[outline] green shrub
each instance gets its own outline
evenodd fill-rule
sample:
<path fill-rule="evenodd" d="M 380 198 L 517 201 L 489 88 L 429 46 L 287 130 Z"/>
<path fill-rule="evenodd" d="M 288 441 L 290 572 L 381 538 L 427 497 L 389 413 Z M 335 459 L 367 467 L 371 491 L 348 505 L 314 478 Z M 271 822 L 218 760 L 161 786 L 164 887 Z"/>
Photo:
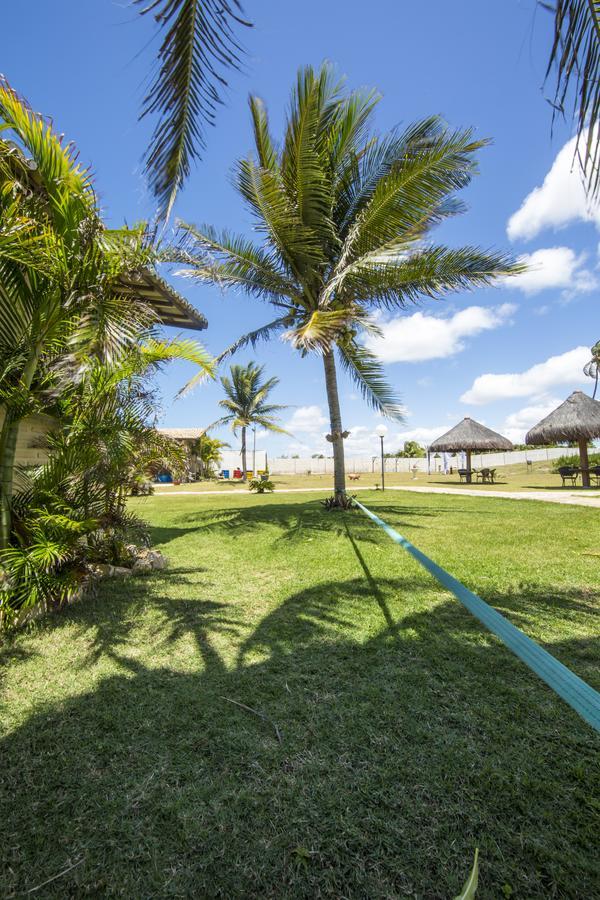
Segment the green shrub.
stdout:
<path fill-rule="evenodd" d="M 251 479 L 249 482 L 249 489 L 258 493 L 272 492 L 276 488 L 273 482 L 269 480 Z"/>
<path fill-rule="evenodd" d="M 562 456 L 554 460 L 552 469 L 556 473 L 560 467 L 569 466 L 580 466 L 580 458 L 578 453 L 574 455 Z M 588 455 L 590 467 L 600 465 L 600 452 L 593 452 Z"/>
<path fill-rule="evenodd" d="M 350 510 L 356 508 L 354 504 L 354 498 L 347 495 L 337 496 L 333 495 L 323 500 L 320 501 L 326 510 L 329 511 L 342 509 L 343 510 Z"/>

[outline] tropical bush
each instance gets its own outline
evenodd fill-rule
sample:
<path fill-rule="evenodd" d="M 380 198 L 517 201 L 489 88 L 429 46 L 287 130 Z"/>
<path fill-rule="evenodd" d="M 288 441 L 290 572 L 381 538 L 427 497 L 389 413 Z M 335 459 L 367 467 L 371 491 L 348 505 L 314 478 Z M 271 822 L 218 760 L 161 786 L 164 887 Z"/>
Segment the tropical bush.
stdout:
<path fill-rule="evenodd" d="M 111 231 L 104 226 L 89 172 L 79 165 L 74 147 L 61 139 L 4 81 L 0 83 L 0 406 L 4 410 L 0 440 L 0 624 L 8 624 L 33 605 L 52 606 L 74 597 L 89 578 L 91 562 L 102 560 L 119 561 L 131 554 L 131 542 L 144 540 L 143 525 L 128 515 L 124 504 L 132 485 L 156 462 L 176 464 L 177 450 L 154 430 L 155 400 L 145 380 L 149 372 L 174 357 L 194 361 L 206 375 L 213 375 L 211 358 L 193 341 L 164 342 L 155 337 L 158 315 L 137 297 L 122 294 L 121 279 L 152 266 L 157 256 L 145 225 Z M 50 413 L 57 426 L 47 439 L 49 463 L 32 471 L 19 471 L 15 464 L 19 421 L 34 412 Z"/>
<path fill-rule="evenodd" d="M 320 501 L 324 508 L 329 511 L 336 509 L 350 510 L 355 509 L 354 498 L 346 494 L 341 497 L 333 495 Z"/>
<path fill-rule="evenodd" d="M 272 492 L 275 488 L 275 484 L 271 480 L 251 479 L 249 483 L 249 489 L 258 493 Z"/>
<path fill-rule="evenodd" d="M 54 404 L 58 427 L 47 436 L 48 463 L 30 472 L 16 475 L 20 485 L 11 501 L 12 543 L 0 553 L 0 562 L 8 579 L 0 596 L 0 620 L 6 624 L 32 606 L 40 604 L 46 608 L 71 600 L 92 577 L 94 563 L 131 564 L 137 547 L 148 544 L 145 524 L 127 511 L 126 502 L 132 486 L 154 466 L 166 466 L 173 469 L 184 464 L 182 448 L 155 430 L 156 398 L 145 382 L 148 371 L 173 355 L 193 357 L 193 344 L 150 341 L 132 350 L 117 365 L 89 360 L 79 381 L 66 388 Z"/>
<path fill-rule="evenodd" d="M 581 466 L 581 461 L 578 453 L 573 455 L 564 455 L 553 460 L 552 467 L 553 472 L 557 472 L 559 468 L 569 466 Z M 600 466 L 600 452 L 588 453 L 589 467 Z"/>

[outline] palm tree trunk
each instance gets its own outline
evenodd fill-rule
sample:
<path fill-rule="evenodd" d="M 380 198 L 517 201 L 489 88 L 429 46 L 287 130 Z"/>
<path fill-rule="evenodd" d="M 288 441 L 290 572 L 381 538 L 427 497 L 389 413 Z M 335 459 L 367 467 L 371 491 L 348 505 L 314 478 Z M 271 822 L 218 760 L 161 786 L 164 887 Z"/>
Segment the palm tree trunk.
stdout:
<path fill-rule="evenodd" d="M 9 409 L 5 409 L 5 416 L 0 433 L 0 550 L 6 549 L 9 544 L 11 529 L 11 500 L 13 487 L 19 419 L 15 420 L 11 418 Z M 25 391 L 29 391 L 37 368 L 41 349 L 41 342 L 38 342 L 33 348 L 24 368 L 21 378 L 21 383 Z"/>
<path fill-rule="evenodd" d="M 10 506 L 12 493 L 19 421 L 9 422 L 8 410 L 3 425 L 0 441 L 0 549 L 4 550 L 8 547 L 11 529 L 11 510 Z"/>
<path fill-rule="evenodd" d="M 247 481 L 247 463 L 246 440 L 246 426 L 242 426 L 242 440 L 241 447 L 243 483 Z"/>
<path fill-rule="evenodd" d="M 330 428 L 332 439 L 334 466 L 334 492 L 337 500 L 343 499 L 346 492 L 344 451 L 341 416 L 334 354 L 332 348 L 323 354 L 326 388 L 330 419 Z"/>

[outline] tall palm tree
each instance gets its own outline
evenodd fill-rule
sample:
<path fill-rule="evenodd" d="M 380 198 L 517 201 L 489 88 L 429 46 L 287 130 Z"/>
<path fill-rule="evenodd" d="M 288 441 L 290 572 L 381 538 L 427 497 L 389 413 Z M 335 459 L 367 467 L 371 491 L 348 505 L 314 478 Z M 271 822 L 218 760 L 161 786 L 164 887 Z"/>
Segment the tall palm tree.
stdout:
<path fill-rule="evenodd" d="M 237 163 L 236 185 L 264 238 L 261 244 L 204 226 L 182 225 L 181 251 L 176 257 L 187 265 L 182 274 L 225 287 L 234 287 L 275 307 L 276 318 L 240 339 L 222 355 L 280 333 L 303 355 L 314 351 L 323 359 L 334 458 L 335 490 L 338 500 L 345 492 L 343 430 L 338 393 L 335 354 L 374 408 L 388 416 L 399 418 L 402 410 L 386 382 L 379 361 L 362 342 L 362 334 L 381 334 L 378 316 L 384 310 L 405 309 L 423 298 L 439 298 L 451 291 L 491 284 L 497 277 L 521 270 L 504 253 L 484 251 L 475 247 L 450 248 L 430 242 L 431 229 L 464 209 L 454 194 L 469 183 L 476 170 L 475 152 L 487 142 L 475 140 L 471 130 L 451 131 L 438 117 L 431 117 L 377 139 L 371 131 L 373 112 L 379 98 L 374 92 L 345 92 L 343 84 L 335 80 L 331 67 L 325 64 L 318 72 L 309 67 L 300 70 L 292 96 L 283 141 L 279 148 L 271 137 L 266 110 L 260 98 L 249 98 L 256 154 Z"/>
<path fill-rule="evenodd" d="M 230 376 L 222 376 L 220 380 L 226 396 L 218 405 L 228 412 L 208 427 L 211 428 L 223 425 L 230 425 L 235 436 L 241 431 L 241 448 L 243 481 L 247 479 L 247 427 L 258 426 L 272 432 L 284 434 L 288 433 L 276 424 L 276 417 L 272 415 L 288 407 L 267 402 L 269 395 L 280 382 L 276 376 L 263 381 L 264 367 L 251 361 L 247 366 L 231 365 Z"/>
<path fill-rule="evenodd" d="M 0 80 L 0 297 L 0 405 L 5 409 L 0 429 L 0 550 L 7 547 L 10 533 L 10 510 L 19 420 L 27 413 L 41 409 L 49 398 L 81 376 L 89 359 L 115 363 L 151 331 L 158 318 L 146 305 L 131 298 L 124 299 L 118 288 L 121 277 L 152 263 L 156 253 L 146 239 L 144 226 L 109 231 L 103 224 L 89 172 L 79 165 L 73 145 L 63 143 L 41 116 L 33 112 L 6 83 Z M 199 346 L 186 341 L 186 346 L 170 353 L 183 353 L 210 374 L 212 361 Z"/>

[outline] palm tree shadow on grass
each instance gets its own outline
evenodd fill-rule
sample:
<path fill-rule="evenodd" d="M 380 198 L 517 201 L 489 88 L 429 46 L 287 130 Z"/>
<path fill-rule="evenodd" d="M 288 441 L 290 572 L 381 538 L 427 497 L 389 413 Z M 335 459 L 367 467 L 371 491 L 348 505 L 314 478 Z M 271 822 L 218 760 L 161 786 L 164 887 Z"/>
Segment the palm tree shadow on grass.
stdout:
<path fill-rule="evenodd" d="M 357 537 L 362 541 L 377 543 L 382 542 L 382 537 L 358 510 L 347 512 L 336 510 L 327 513 L 318 500 L 293 503 L 281 503 L 272 497 L 264 499 L 263 503 L 246 507 L 223 508 L 212 510 L 200 509 L 181 514 L 178 519 L 179 524 L 167 527 L 151 527 L 152 540 L 160 546 L 191 532 L 206 534 L 222 532 L 234 532 L 242 534 L 265 525 L 281 530 L 279 541 L 294 541 L 316 533 L 326 532 L 347 536 L 345 522 L 351 520 Z M 444 508 L 414 507 L 389 503 L 377 505 L 377 514 L 388 517 L 395 527 L 417 529 L 428 527 L 428 520 L 433 519 L 441 513 L 448 514 L 449 510 Z"/>
<path fill-rule="evenodd" d="M 78 623 L 106 629 L 100 651 L 122 662 L 125 671 L 102 680 L 95 690 L 42 708 L 1 743 L 3 809 L 0 832 L 7 859 L 2 893 L 25 892 L 72 864 L 80 863 L 39 893 L 43 897 L 79 896 L 83 894 L 230 897 L 398 896 L 409 893 L 430 898 L 453 896 L 463 879 L 476 844 L 482 849 L 481 897 L 499 897 L 504 882 L 525 897 L 593 896 L 595 827 L 590 805 L 594 734 L 498 643 L 481 638 L 481 626 L 452 601 L 393 620 L 388 608 L 379 633 L 362 642 L 339 624 L 356 621 L 356 612 L 374 599 L 369 575 L 346 582 L 329 582 L 295 594 L 263 620 L 243 644 L 237 664 L 228 670 L 205 646 L 222 629 L 238 625 L 216 604 L 150 598 L 165 617 L 167 643 L 193 637 L 205 667 L 193 674 L 151 667 L 121 653 L 128 624 L 107 623 L 100 602 L 65 611 L 52 628 Z M 408 600 L 424 586 L 421 578 L 378 581 L 376 594 Z M 139 597 L 110 606 L 115 619 L 130 619 Z"/>

